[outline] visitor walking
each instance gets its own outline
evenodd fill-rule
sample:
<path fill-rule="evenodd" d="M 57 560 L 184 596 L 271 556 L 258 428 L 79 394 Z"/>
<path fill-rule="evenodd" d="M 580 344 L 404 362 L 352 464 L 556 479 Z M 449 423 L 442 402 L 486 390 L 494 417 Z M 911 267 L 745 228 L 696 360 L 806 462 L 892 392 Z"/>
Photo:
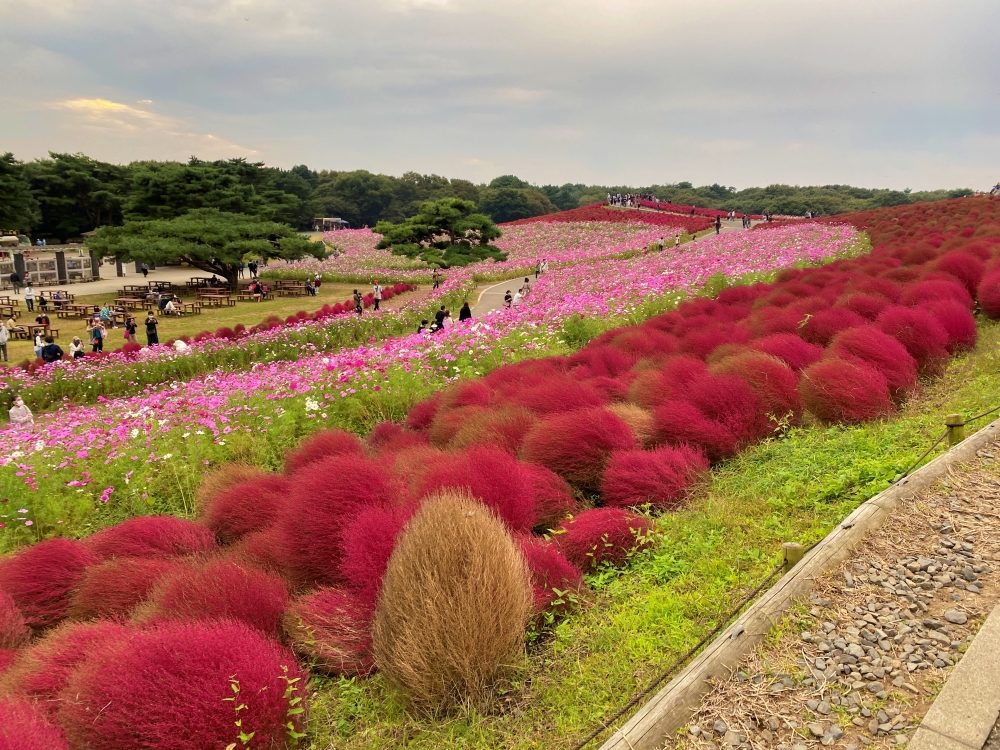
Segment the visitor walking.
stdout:
<path fill-rule="evenodd" d="M 21 396 L 17 394 L 14 398 L 12 407 L 9 411 L 9 418 L 11 423 L 16 427 L 21 427 L 33 425 L 33 415 L 31 411 L 25 404 Z"/>
<path fill-rule="evenodd" d="M 438 289 L 440 286 L 440 275 L 438 269 L 435 268 L 432 273 L 433 289 Z"/>
<path fill-rule="evenodd" d="M 353 299 L 356 313 L 360 316 L 363 314 L 363 299 L 358 290 L 356 288 L 353 292 Z"/>
<path fill-rule="evenodd" d="M 74 359 L 82 358 L 85 356 L 84 345 L 79 337 L 74 337 L 70 345 L 69 350 L 70 356 Z"/>
<path fill-rule="evenodd" d="M 42 348 L 40 355 L 44 363 L 50 363 L 58 361 L 62 359 L 64 352 L 58 345 L 54 343 L 54 338 L 50 335 L 45 337 L 45 344 Z"/>
<path fill-rule="evenodd" d="M 722 223 L 721 222 L 721 217 L 717 216 L 716 218 L 715 227 L 715 231 L 717 235 L 720 234 L 721 230 Z"/>
<path fill-rule="evenodd" d="M 380 302 L 382 298 L 383 288 L 379 284 L 378 280 L 374 280 L 373 290 L 374 302 L 374 310 L 377 311 L 380 309 Z"/>
<path fill-rule="evenodd" d="M 9 339 L 9 332 L 5 326 L 0 326 L 0 352 L 2 352 L 4 362 L 8 361 L 7 343 Z"/>
<path fill-rule="evenodd" d="M 659 246 L 659 250 L 661 253 L 664 249 L 665 245 L 664 237 L 660 236 L 658 246 Z"/>
<path fill-rule="evenodd" d="M 459 320 L 460 322 L 472 319 L 472 315 L 470 307 L 468 301 L 465 301 L 461 309 L 460 308 Z"/>
<path fill-rule="evenodd" d="M 148 277 L 149 267 L 147 263 L 143 262 L 140 267 L 140 269 L 144 278 Z"/>
<path fill-rule="evenodd" d="M 127 320 L 125 326 L 125 337 L 128 343 L 138 344 L 136 335 L 137 327 L 137 323 L 134 317 L 130 316 Z"/>
<path fill-rule="evenodd" d="M 159 344 L 157 330 L 158 322 L 152 311 L 149 311 L 145 321 L 147 341 L 147 345 L 151 347 Z"/>
<path fill-rule="evenodd" d="M 258 265 L 256 261 L 251 261 L 248 263 L 248 267 L 251 277 L 256 277 L 257 273 Z"/>
<path fill-rule="evenodd" d="M 542 263 L 540 259 L 536 264 L 535 272 L 535 276 L 536 280 L 538 279 L 541 272 L 541 267 Z"/>
<path fill-rule="evenodd" d="M 107 334 L 106 329 L 99 319 L 94 322 L 90 331 L 92 340 L 92 352 L 102 352 L 103 348 L 104 340 Z"/>
<path fill-rule="evenodd" d="M 24 291 L 26 308 L 30 312 L 34 311 L 34 291 L 29 281 L 25 287 Z"/>
<path fill-rule="evenodd" d="M 321 286 L 322 278 L 320 274 L 316 274 L 313 279 L 313 284 L 314 288 L 317 294 Z"/>
<path fill-rule="evenodd" d="M 16 272 L 9 275 L 9 280 L 12 285 L 15 294 L 20 294 L 21 278 Z"/>

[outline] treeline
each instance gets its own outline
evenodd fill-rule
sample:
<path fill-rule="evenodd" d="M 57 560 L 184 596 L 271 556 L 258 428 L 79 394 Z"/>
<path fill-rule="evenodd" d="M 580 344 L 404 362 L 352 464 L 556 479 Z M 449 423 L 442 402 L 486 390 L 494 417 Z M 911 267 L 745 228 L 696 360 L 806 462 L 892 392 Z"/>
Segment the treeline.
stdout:
<path fill-rule="evenodd" d="M 83 155 L 51 153 L 47 158 L 22 163 L 9 153 L 0 156 L 0 229 L 30 233 L 32 237 L 65 241 L 101 226 L 146 219 L 171 219 L 198 207 L 248 214 L 308 231 L 317 217 L 340 217 L 354 227 L 373 226 L 379 221 L 400 222 L 418 213 L 421 202 L 453 197 L 476 203 L 476 213 L 486 214 L 499 223 L 573 208 L 606 200 L 608 193 L 646 193 L 668 202 L 751 213 L 802 214 L 809 210 L 824 215 L 972 194 L 968 189 L 918 192 L 869 189 L 838 185 L 811 187 L 778 185 L 740 190 L 718 185 L 695 187 L 690 182 L 643 187 L 572 184 L 535 186 L 512 175 L 501 176 L 486 184 L 408 172 L 398 177 L 364 171 L 316 171 L 302 164 L 286 170 L 240 159 L 178 162 L 138 161 L 123 166 L 99 161 Z"/>

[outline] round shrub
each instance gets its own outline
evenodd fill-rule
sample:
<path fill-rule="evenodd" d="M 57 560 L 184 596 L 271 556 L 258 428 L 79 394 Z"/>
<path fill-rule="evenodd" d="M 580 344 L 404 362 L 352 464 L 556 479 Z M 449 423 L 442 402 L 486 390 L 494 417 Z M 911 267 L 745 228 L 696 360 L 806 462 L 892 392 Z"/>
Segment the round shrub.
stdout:
<path fill-rule="evenodd" d="M 705 358 L 717 347 L 724 344 L 745 344 L 750 342 L 753 336 L 749 330 L 737 324 L 727 323 L 706 327 L 692 331 L 683 337 L 679 345 L 679 351 L 701 359 Z"/>
<path fill-rule="evenodd" d="M 261 530 L 269 526 L 276 520 L 280 508 L 289 492 L 291 484 L 287 478 L 273 474 L 268 474 L 234 486 L 213 496 L 204 507 L 202 522 L 213 531 L 223 544 L 233 543 L 249 533 Z"/>
<path fill-rule="evenodd" d="M 809 318 L 801 328 L 801 334 L 803 339 L 810 343 L 825 347 L 839 331 L 852 327 L 864 325 L 866 320 L 859 315 L 845 308 L 834 307 L 817 313 Z"/>
<path fill-rule="evenodd" d="M 608 462 L 601 482 L 601 499 L 606 506 L 615 507 L 639 506 L 649 504 L 657 508 L 672 509 L 680 505 L 686 496 L 688 487 L 708 470 L 708 462 L 704 454 L 688 446 L 678 447 L 662 447 L 648 451 L 635 450 L 613 453 Z"/>
<path fill-rule="evenodd" d="M 53 725 L 37 707 L 28 701 L 12 698 L 0 698 L 0 750 L 68 750 L 69 746 L 64 736 L 57 726 Z"/>
<path fill-rule="evenodd" d="M 489 406 L 492 396 L 492 392 L 484 380 L 475 380 L 454 385 L 443 391 L 442 408 L 454 408 L 466 406 Z"/>
<path fill-rule="evenodd" d="M 965 252 L 950 252 L 940 257 L 934 264 L 935 270 L 947 273 L 960 280 L 970 295 L 974 295 L 985 273 L 985 265 L 981 260 L 974 256 Z"/>
<path fill-rule="evenodd" d="M 0 679 L 7 670 L 20 654 L 19 650 L 15 649 L 8 649 L 0 648 Z"/>
<path fill-rule="evenodd" d="M 84 543 L 103 560 L 119 557 L 174 557 L 214 551 L 218 548 L 214 534 L 208 527 L 196 522 L 171 516 L 148 516 L 131 518 L 117 525 L 100 531 L 84 539 Z"/>
<path fill-rule="evenodd" d="M 609 340 L 608 345 L 614 348 L 619 349 L 628 355 L 638 357 L 643 357 L 658 353 L 673 353 L 677 347 L 677 341 L 676 337 L 648 326 L 634 326 L 615 330 L 615 335 Z"/>
<path fill-rule="evenodd" d="M 886 309 L 876 321 L 876 325 L 884 332 L 899 341 L 916 360 L 921 374 L 930 375 L 942 374 L 946 366 L 948 357 L 948 332 L 930 313 L 920 309 L 894 306 Z"/>
<path fill-rule="evenodd" d="M 642 545 L 652 526 L 652 521 L 619 508 L 597 508 L 584 511 L 565 521 L 555 532 L 552 538 L 569 562 L 584 572 L 594 569 L 604 562 L 617 566 L 623 565 L 632 551 Z"/>
<path fill-rule="evenodd" d="M 797 425 L 801 420 L 803 406 L 798 387 L 798 376 L 781 360 L 760 352 L 748 352 L 730 357 L 714 365 L 711 369 L 712 374 L 737 376 L 747 383 L 762 403 L 767 415 L 778 420 L 785 420 L 792 425 Z"/>
<path fill-rule="evenodd" d="M 821 358 L 823 353 L 823 348 L 814 344 L 810 344 L 797 335 L 789 333 L 778 333 L 759 339 L 751 343 L 752 348 L 777 358 L 785 362 L 793 371 L 798 372 Z"/>
<path fill-rule="evenodd" d="M 450 443 L 449 448 L 459 450 L 473 446 L 490 446 L 501 449 L 513 455 L 517 454 L 525 436 L 538 420 L 534 413 L 526 408 L 514 406 L 503 406 L 490 409 L 471 416 L 459 429 Z"/>
<path fill-rule="evenodd" d="M 736 439 L 738 446 L 760 439 L 771 433 L 772 427 L 764 404 L 747 382 L 738 376 L 727 374 L 717 375 L 707 374 L 694 379 L 688 386 L 683 398 L 697 407 L 706 417 L 724 425 Z"/>
<path fill-rule="evenodd" d="M 107 619 L 128 617 L 133 609 L 145 601 L 153 588 L 164 576 L 177 571 L 183 564 L 175 560 L 162 558 L 116 558 L 103 563 L 87 568 L 78 586 L 73 593 L 67 616 L 74 620 Z"/>
<path fill-rule="evenodd" d="M 846 295 L 838 301 L 838 305 L 847 309 L 859 315 L 869 321 L 874 321 L 883 310 L 891 303 L 882 296 L 871 294 L 867 294 L 855 293 Z"/>
<path fill-rule="evenodd" d="M 290 578 L 298 585 L 336 585 L 343 582 L 338 573 L 343 552 L 342 537 L 344 527 L 365 507 L 402 504 L 408 495 L 405 488 L 385 463 L 355 453 L 326 459 L 311 465 L 298 476 L 276 523 L 279 555 Z"/>
<path fill-rule="evenodd" d="M 280 631 L 280 621 L 289 599 L 288 586 L 282 579 L 266 571 L 225 559 L 214 559 L 199 565 L 186 565 L 164 575 L 149 595 L 149 600 L 133 615 L 138 621 L 159 623 L 171 620 L 238 620 L 274 638 Z"/>
<path fill-rule="evenodd" d="M 536 615 L 548 610 L 558 613 L 566 612 L 572 604 L 572 598 L 583 586 L 581 573 L 563 555 L 556 544 L 547 540 L 529 535 L 518 535 L 516 540 L 527 565 L 531 578 L 533 593 L 533 611 Z"/>
<path fill-rule="evenodd" d="M 672 394 L 681 394 L 692 380 L 708 372 L 707 365 L 701 360 L 691 356 L 678 355 L 668 358 L 663 364 L 661 369 Z"/>
<path fill-rule="evenodd" d="M 34 545 L 0 560 L 0 587 L 13 601 L 28 626 L 36 630 L 53 626 L 66 617 L 73 589 L 77 586 L 87 568 L 101 561 L 89 548 L 80 542 L 62 538 L 53 538 Z"/>
<path fill-rule="evenodd" d="M 429 428 L 441 403 L 442 397 L 441 391 L 432 396 L 419 402 L 411 407 L 404 424 L 407 428 L 418 431 L 429 429 Z"/>
<path fill-rule="evenodd" d="M 888 278 L 878 277 L 860 277 L 851 281 L 849 285 L 850 290 L 857 293 L 876 296 L 881 296 L 893 304 L 897 304 L 901 298 L 902 294 L 902 289 L 898 284 Z"/>
<path fill-rule="evenodd" d="M 971 296 L 961 284 L 957 282 L 938 280 L 925 280 L 909 286 L 904 292 L 900 304 L 907 307 L 921 307 L 931 302 L 942 300 L 954 300 L 969 309 L 973 308 L 973 301 Z"/>
<path fill-rule="evenodd" d="M 544 534 L 568 515 L 577 511 L 578 506 L 568 483 L 558 475 L 546 468 L 535 464 L 526 463 L 521 465 L 531 481 L 535 499 L 535 530 Z"/>
<path fill-rule="evenodd" d="M 694 405 L 685 401 L 671 400 L 663 404 L 655 410 L 654 416 L 657 441 L 676 446 L 688 445 L 703 451 L 712 463 L 735 455 L 738 440 L 726 426 L 706 416 Z"/>
<path fill-rule="evenodd" d="M 430 427 L 427 434 L 431 444 L 440 448 L 446 448 L 471 418 L 487 413 L 487 408 L 478 406 L 465 406 L 450 409 L 443 407 L 438 410 Z"/>
<path fill-rule="evenodd" d="M 905 399 L 917 386 L 918 377 L 916 361 L 898 341 L 872 325 L 844 330 L 834 338 L 829 350 L 830 354 L 844 361 L 851 361 L 871 367 L 881 373 L 885 378 L 893 399 L 898 403 Z"/>
<path fill-rule="evenodd" d="M 263 470 L 249 464 L 238 462 L 231 462 L 220 465 L 217 469 L 205 474 L 198 488 L 195 492 L 195 506 L 196 514 L 201 515 L 209 500 L 216 495 L 236 485 L 255 480 L 268 475 Z"/>
<path fill-rule="evenodd" d="M 292 695 L 306 701 L 305 677 L 290 651 L 246 626 L 235 622 L 168 623 L 92 650 L 73 675 L 64 694 L 73 698 L 61 702 L 58 719 L 73 746 L 95 750 L 121 750 L 123 737 L 128 737 L 130 747 L 192 750 L 227 747 L 241 732 L 252 737 L 241 748 L 285 748 L 288 743 L 288 724 L 301 733 L 305 726 L 305 713 L 290 714 Z"/>
<path fill-rule="evenodd" d="M 928 304 L 925 309 L 942 325 L 948 335 L 948 353 L 953 354 L 961 351 L 975 348 L 978 336 L 978 332 L 975 318 L 968 308 L 952 300 L 941 300 Z"/>
<path fill-rule="evenodd" d="M 630 371 L 615 378 L 610 378 L 603 376 L 594 377 L 587 381 L 600 395 L 605 402 L 619 402 L 627 400 L 631 377 L 635 375 L 634 371 Z"/>
<path fill-rule="evenodd" d="M 367 438 L 368 445 L 377 450 L 391 443 L 405 433 L 404 429 L 401 425 L 388 421 L 384 421 L 375 425 L 372 429 Z"/>
<path fill-rule="evenodd" d="M 347 431 L 338 429 L 318 431 L 300 443 L 298 447 L 287 454 L 284 467 L 284 473 L 288 476 L 292 476 L 310 464 L 332 456 L 351 454 L 361 454 L 365 452 L 364 446 L 356 435 Z"/>
<path fill-rule="evenodd" d="M 532 387 L 511 393 L 508 397 L 512 403 L 522 406 L 540 416 L 600 406 L 605 402 L 601 393 L 588 383 L 578 381 L 568 377 L 554 377 Z"/>
<path fill-rule="evenodd" d="M 536 523 L 534 490 L 530 476 L 516 458 L 501 450 L 486 446 L 478 446 L 452 456 L 451 460 L 432 468 L 417 481 L 413 494 L 419 497 L 433 494 L 446 489 L 467 491 L 470 495 L 497 514 L 512 531 L 529 531 Z"/>
<path fill-rule="evenodd" d="M 887 382 L 884 376 L 872 367 L 831 357 L 811 366 L 802 373 L 801 390 L 806 408 L 819 419 L 832 423 L 856 423 L 886 417 L 895 411 Z"/>
<path fill-rule="evenodd" d="M 640 443 L 645 446 L 651 446 L 656 440 L 655 420 L 652 411 L 630 403 L 610 404 L 607 409 L 627 423 Z"/>
<path fill-rule="evenodd" d="M 652 409 L 671 397 L 673 390 L 667 378 L 660 370 L 647 370 L 639 373 L 630 386 L 628 394 L 630 401 L 644 409 Z"/>
<path fill-rule="evenodd" d="M 50 631 L 42 638 L 26 648 L 21 649 L 12 665 L 0 677 L 0 693 L 20 695 L 33 700 L 47 712 L 54 713 L 59 707 L 57 700 L 78 663 L 95 647 L 105 643 L 121 641 L 131 630 L 116 622 L 98 621 L 91 623 L 68 622 Z"/>
<path fill-rule="evenodd" d="M 399 535 L 417 509 L 416 503 L 403 506 L 387 507 L 371 507 L 360 510 L 357 515 L 345 528 L 343 536 L 344 555 L 341 564 L 341 576 L 358 601 L 373 612 L 381 589 L 383 576 Z"/>
<path fill-rule="evenodd" d="M 31 636 L 31 631 L 12 597 L 0 588 L 0 649 L 16 649 L 27 644 Z"/>
<path fill-rule="evenodd" d="M 626 422 L 605 409 L 598 408 L 569 412 L 553 416 L 538 423 L 526 437 L 521 452 L 522 458 L 550 469 L 568 481 L 582 487 L 597 488 L 607 457 L 616 450 L 627 450 L 638 447 L 638 440 Z"/>
<path fill-rule="evenodd" d="M 284 564 L 279 550 L 280 535 L 277 529 L 273 526 L 263 530 L 247 534 L 234 544 L 227 547 L 224 553 L 225 558 L 241 564 L 254 566 L 280 575 L 284 575 Z"/>
<path fill-rule="evenodd" d="M 320 588 L 293 601 L 283 617 L 284 631 L 293 650 L 307 660 L 315 668 L 329 675 L 342 675 L 348 677 L 367 677 L 375 667 L 371 651 L 371 621 L 374 613 L 349 592 L 333 588 Z"/>
<path fill-rule="evenodd" d="M 571 370 L 585 371 L 586 377 L 605 376 L 613 378 L 631 368 L 637 357 L 607 346 L 596 346 L 591 344 L 568 358 L 568 363 Z M 579 378 L 579 373 L 573 375 Z"/>
<path fill-rule="evenodd" d="M 414 705 L 436 711 L 458 701 L 482 706 L 496 685 L 517 665 L 524 648 L 524 633 L 532 606 L 532 591 L 524 558 L 506 530 L 504 523 L 483 505 L 467 497 L 451 492 L 427 499 L 399 539 L 386 572 L 372 631 L 375 664 L 391 682 L 406 692 Z"/>
<path fill-rule="evenodd" d="M 1000 319 L 1000 270 L 993 270 L 984 275 L 976 290 L 976 295 L 981 311 L 992 319 Z"/>

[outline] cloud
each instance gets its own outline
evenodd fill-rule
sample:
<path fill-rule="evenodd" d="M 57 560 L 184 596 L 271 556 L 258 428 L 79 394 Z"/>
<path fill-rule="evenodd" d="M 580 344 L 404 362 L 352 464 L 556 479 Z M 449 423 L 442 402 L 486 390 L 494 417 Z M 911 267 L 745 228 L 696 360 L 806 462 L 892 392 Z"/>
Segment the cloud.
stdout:
<path fill-rule="evenodd" d="M 65 124 L 69 128 L 84 127 L 103 133 L 110 137 L 131 139 L 146 143 L 157 138 L 159 150 L 165 146 L 178 154 L 194 154 L 210 159 L 256 155 L 256 150 L 245 148 L 218 136 L 191 132 L 183 120 L 126 104 L 100 98 L 79 98 L 54 103 L 51 109 L 62 110 L 70 115 Z M 139 103 L 151 103 L 151 100 L 140 100 Z"/>

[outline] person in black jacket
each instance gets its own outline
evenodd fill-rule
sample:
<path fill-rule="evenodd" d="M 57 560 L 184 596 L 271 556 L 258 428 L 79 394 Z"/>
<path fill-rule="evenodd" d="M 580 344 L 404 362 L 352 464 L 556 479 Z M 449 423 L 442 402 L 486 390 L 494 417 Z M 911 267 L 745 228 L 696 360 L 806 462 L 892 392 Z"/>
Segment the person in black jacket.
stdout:
<path fill-rule="evenodd" d="M 55 344 L 52 336 L 45 336 L 45 346 L 42 347 L 40 355 L 44 363 L 49 363 L 61 360 L 63 355 L 63 350 L 56 344 Z"/>
<path fill-rule="evenodd" d="M 472 319 L 472 315 L 471 310 L 467 301 L 466 301 L 461 308 L 459 318 L 460 322 L 467 320 Z"/>

